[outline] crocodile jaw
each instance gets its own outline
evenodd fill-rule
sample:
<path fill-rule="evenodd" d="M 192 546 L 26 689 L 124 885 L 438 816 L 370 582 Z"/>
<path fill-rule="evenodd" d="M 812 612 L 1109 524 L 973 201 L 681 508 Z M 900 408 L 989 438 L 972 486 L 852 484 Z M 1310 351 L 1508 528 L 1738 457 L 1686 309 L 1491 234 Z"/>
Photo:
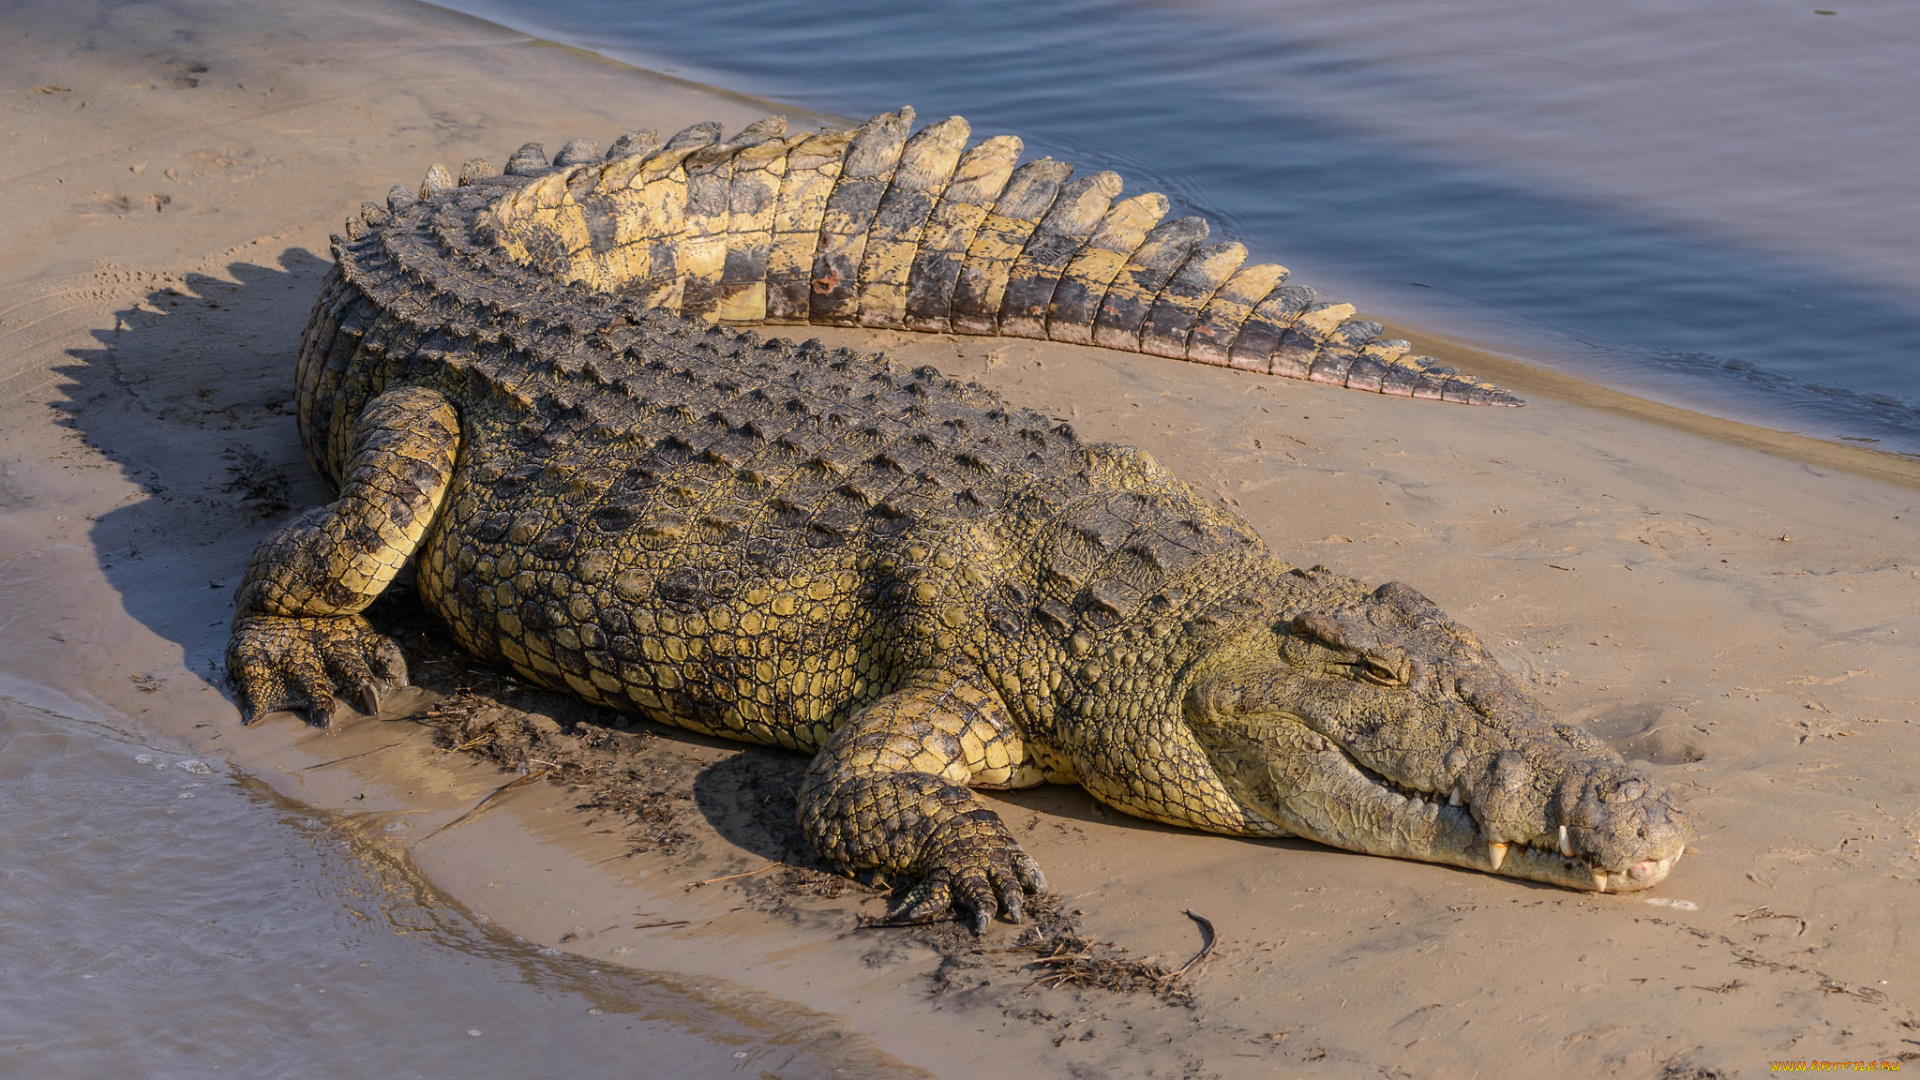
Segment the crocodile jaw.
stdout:
<path fill-rule="evenodd" d="M 1248 624 L 1219 636 L 1189 670 L 1182 705 L 1186 726 L 1207 755 L 1223 787 L 1258 821 L 1347 850 L 1430 861 L 1588 891 L 1635 891 L 1663 880 L 1685 848 L 1688 826 L 1666 792 L 1585 731 L 1558 720 L 1507 674 L 1473 634 L 1411 588 L 1393 581 L 1367 592 L 1361 584 L 1318 569 L 1292 572 L 1269 587 L 1300 604 L 1283 623 Z"/>
<path fill-rule="evenodd" d="M 1527 841 L 1493 841 L 1475 818 L 1470 805 L 1439 793 L 1424 793 L 1397 785 L 1363 764 L 1341 744 L 1291 714 L 1267 712 L 1256 718 L 1190 716 L 1190 724 L 1225 787 L 1251 814 L 1293 834 L 1347 850 L 1437 863 L 1585 891 L 1626 892 L 1647 888 L 1663 880 L 1680 858 L 1687 838 L 1683 820 L 1665 804 L 1665 794 L 1649 790 L 1642 797 L 1658 801 L 1663 825 L 1623 857 L 1601 861 L 1576 849 L 1558 826 Z"/>

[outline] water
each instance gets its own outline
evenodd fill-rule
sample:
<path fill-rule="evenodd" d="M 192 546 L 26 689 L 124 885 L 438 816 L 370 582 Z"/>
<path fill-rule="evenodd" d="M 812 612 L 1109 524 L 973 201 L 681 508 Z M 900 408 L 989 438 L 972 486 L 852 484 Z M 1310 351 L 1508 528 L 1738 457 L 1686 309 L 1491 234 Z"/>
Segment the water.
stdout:
<path fill-rule="evenodd" d="M 688 4 L 607 0 L 456 0 L 451 7 L 644 66 L 852 118 L 912 103 L 924 119 L 963 113 L 979 134 L 1016 132 L 1038 153 L 1120 171 L 1132 190 L 1160 189 L 1312 285 L 1391 321 L 1471 341 L 1656 399 L 1776 428 L 1920 453 L 1920 216 L 1910 212 L 1920 164 L 1920 7 L 1888 1 L 1628 0 L 1596 6 L 1520 0 L 1384 0 L 1336 4 L 1273 0 L 993 0 L 957 7 L 860 0 L 827 5 L 748 0 Z"/>
<path fill-rule="evenodd" d="M 442 1077 L 547 1076 L 561 1059 L 572 1077 L 866 1077 L 924 1075 L 853 1047 L 814 1048 L 823 1026 L 795 1007 L 695 991 L 667 976 L 597 968 L 583 960 L 524 944 L 431 895 L 416 874 L 345 827 L 277 798 L 219 763 L 144 745 L 104 724 L 65 717 L 0 696 L 0 936 L 0 1075 L 59 1077 Z"/>

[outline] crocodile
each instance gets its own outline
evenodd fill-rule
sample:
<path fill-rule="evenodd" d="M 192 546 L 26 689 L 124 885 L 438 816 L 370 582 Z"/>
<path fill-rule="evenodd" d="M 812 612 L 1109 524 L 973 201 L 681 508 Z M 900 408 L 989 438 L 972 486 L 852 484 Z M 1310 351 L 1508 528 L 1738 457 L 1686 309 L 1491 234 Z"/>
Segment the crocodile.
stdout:
<path fill-rule="evenodd" d="M 1323 567 L 1286 564 L 1231 510 L 1199 497 L 1144 451 L 1082 440 L 1065 424 L 927 368 L 731 325 L 799 321 L 1054 337 L 1464 403 L 1508 403 L 1504 391 L 1430 366 L 1283 284 L 1284 270 L 1238 267 L 1245 250 L 1202 247 L 1203 226 L 1157 224 L 1164 198 L 1118 200 L 1118 179 L 1066 182 L 1071 170 L 1046 160 L 1014 168 L 1018 140 L 990 138 L 968 150 L 957 117 L 908 137 L 909 109 L 850 130 L 789 138 L 770 120 L 722 142 L 718 125 L 624 136 L 606 153 L 577 140 L 551 160 L 530 144 L 499 171 L 480 159 L 394 192 L 350 222 L 300 344 L 297 423 L 314 467 L 340 494 L 264 540 L 239 586 L 227 664 L 247 720 L 288 709 L 328 726 L 348 696 L 369 711 L 407 678 L 405 657 L 361 613 L 412 562 L 419 595 L 463 649 L 535 683 L 667 725 L 812 754 L 798 797 L 801 826 L 827 865 L 902 883 L 900 918 L 1016 919 L 1046 884 L 1041 870 L 974 790 L 1075 782 L 1107 806 L 1155 821 L 1245 837 L 1288 837 L 1585 890 L 1633 891 L 1662 881 L 1683 852 L 1689 829 L 1666 791 L 1578 727 L 1554 720 L 1463 626 L 1405 583 L 1372 587 Z"/>

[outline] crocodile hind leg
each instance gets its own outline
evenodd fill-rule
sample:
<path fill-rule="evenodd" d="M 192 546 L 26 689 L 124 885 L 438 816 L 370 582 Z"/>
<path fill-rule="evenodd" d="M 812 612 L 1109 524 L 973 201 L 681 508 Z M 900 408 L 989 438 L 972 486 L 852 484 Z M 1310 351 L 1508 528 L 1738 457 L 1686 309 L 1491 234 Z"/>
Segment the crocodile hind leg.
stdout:
<path fill-rule="evenodd" d="M 399 648 L 360 617 L 420 545 L 445 497 L 459 443 L 458 419 L 451 405 L 436 391 L 414 387 L 388 391 L 370 401 L 353 429 L 352 455 L 337 499 L 276 532 L 257 549 L 236 596 L 236 613 L 227 653 L 227 671 L 241 693 L 244 722 L 271 711 L 300 708 L 315 726 L 330 726 L 336 706 L 335 688 L 351 688 L 369 713 L 377 710 L 380 689 L 407 684 L 405 664 Z"/>
<path fill-rule="evenodd" d="M 1025 894 L 1046 892 L 1045 877 L 994 812 L 979 804 L 968 787 L 1029 787 L 1045 780 L 1041 770 L 1028 763 L 1020 735 L 996 695 L 977 679 L 933 671 L 865 708 L 837 729 L 808 769 L 798 797 L 801 826 L 822 856 L 842 870 L 919 878 L 895 916 L 909 922 L 954 912 L 967 918 L 977 934 L 1001 911 L 1018 922 Z"/>

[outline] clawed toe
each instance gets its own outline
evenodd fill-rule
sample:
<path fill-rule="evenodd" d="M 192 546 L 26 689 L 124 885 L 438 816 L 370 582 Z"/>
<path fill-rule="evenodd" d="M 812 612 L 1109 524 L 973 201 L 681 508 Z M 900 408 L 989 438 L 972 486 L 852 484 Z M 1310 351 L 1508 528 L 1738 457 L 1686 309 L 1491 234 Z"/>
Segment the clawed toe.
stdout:
<path fill-rule="evenodd" d="M 961 820 L 931 842 L 924 876 L 897 908 L 890 921 L 908 923 L 954 917 L 967 924 L 975 934 L 983 934 L 996 916 L 1004 913 L 1009 921 L 1017 923 L 1023 919 L 1026 897 L 1046 893 L 1046 882 L 1034 860 L 1023 851 L 997 818 L 985 814 Z"/>
<path fill-rule="evenodd" d="M 358 703 L 361 711 L 369 715 L 377 715 L 381 710 L 380 689 L 377 683 L 370 679 L 362 680 L 358 688 Z"/>
<path fill-rule="evenodd" d="M 407 684 L 404 661 L 397 646 L 358 616 L 315 618 L 252 616 L 238 619 L 227 652 L 227 671 L 240 699 L 243 724 L 252 724 L 271 712 L 303 712 L 310 726 L 331 728 L 341 709 L 337 689 L 369 715 L 378 714 L 383 691 Z"/>

